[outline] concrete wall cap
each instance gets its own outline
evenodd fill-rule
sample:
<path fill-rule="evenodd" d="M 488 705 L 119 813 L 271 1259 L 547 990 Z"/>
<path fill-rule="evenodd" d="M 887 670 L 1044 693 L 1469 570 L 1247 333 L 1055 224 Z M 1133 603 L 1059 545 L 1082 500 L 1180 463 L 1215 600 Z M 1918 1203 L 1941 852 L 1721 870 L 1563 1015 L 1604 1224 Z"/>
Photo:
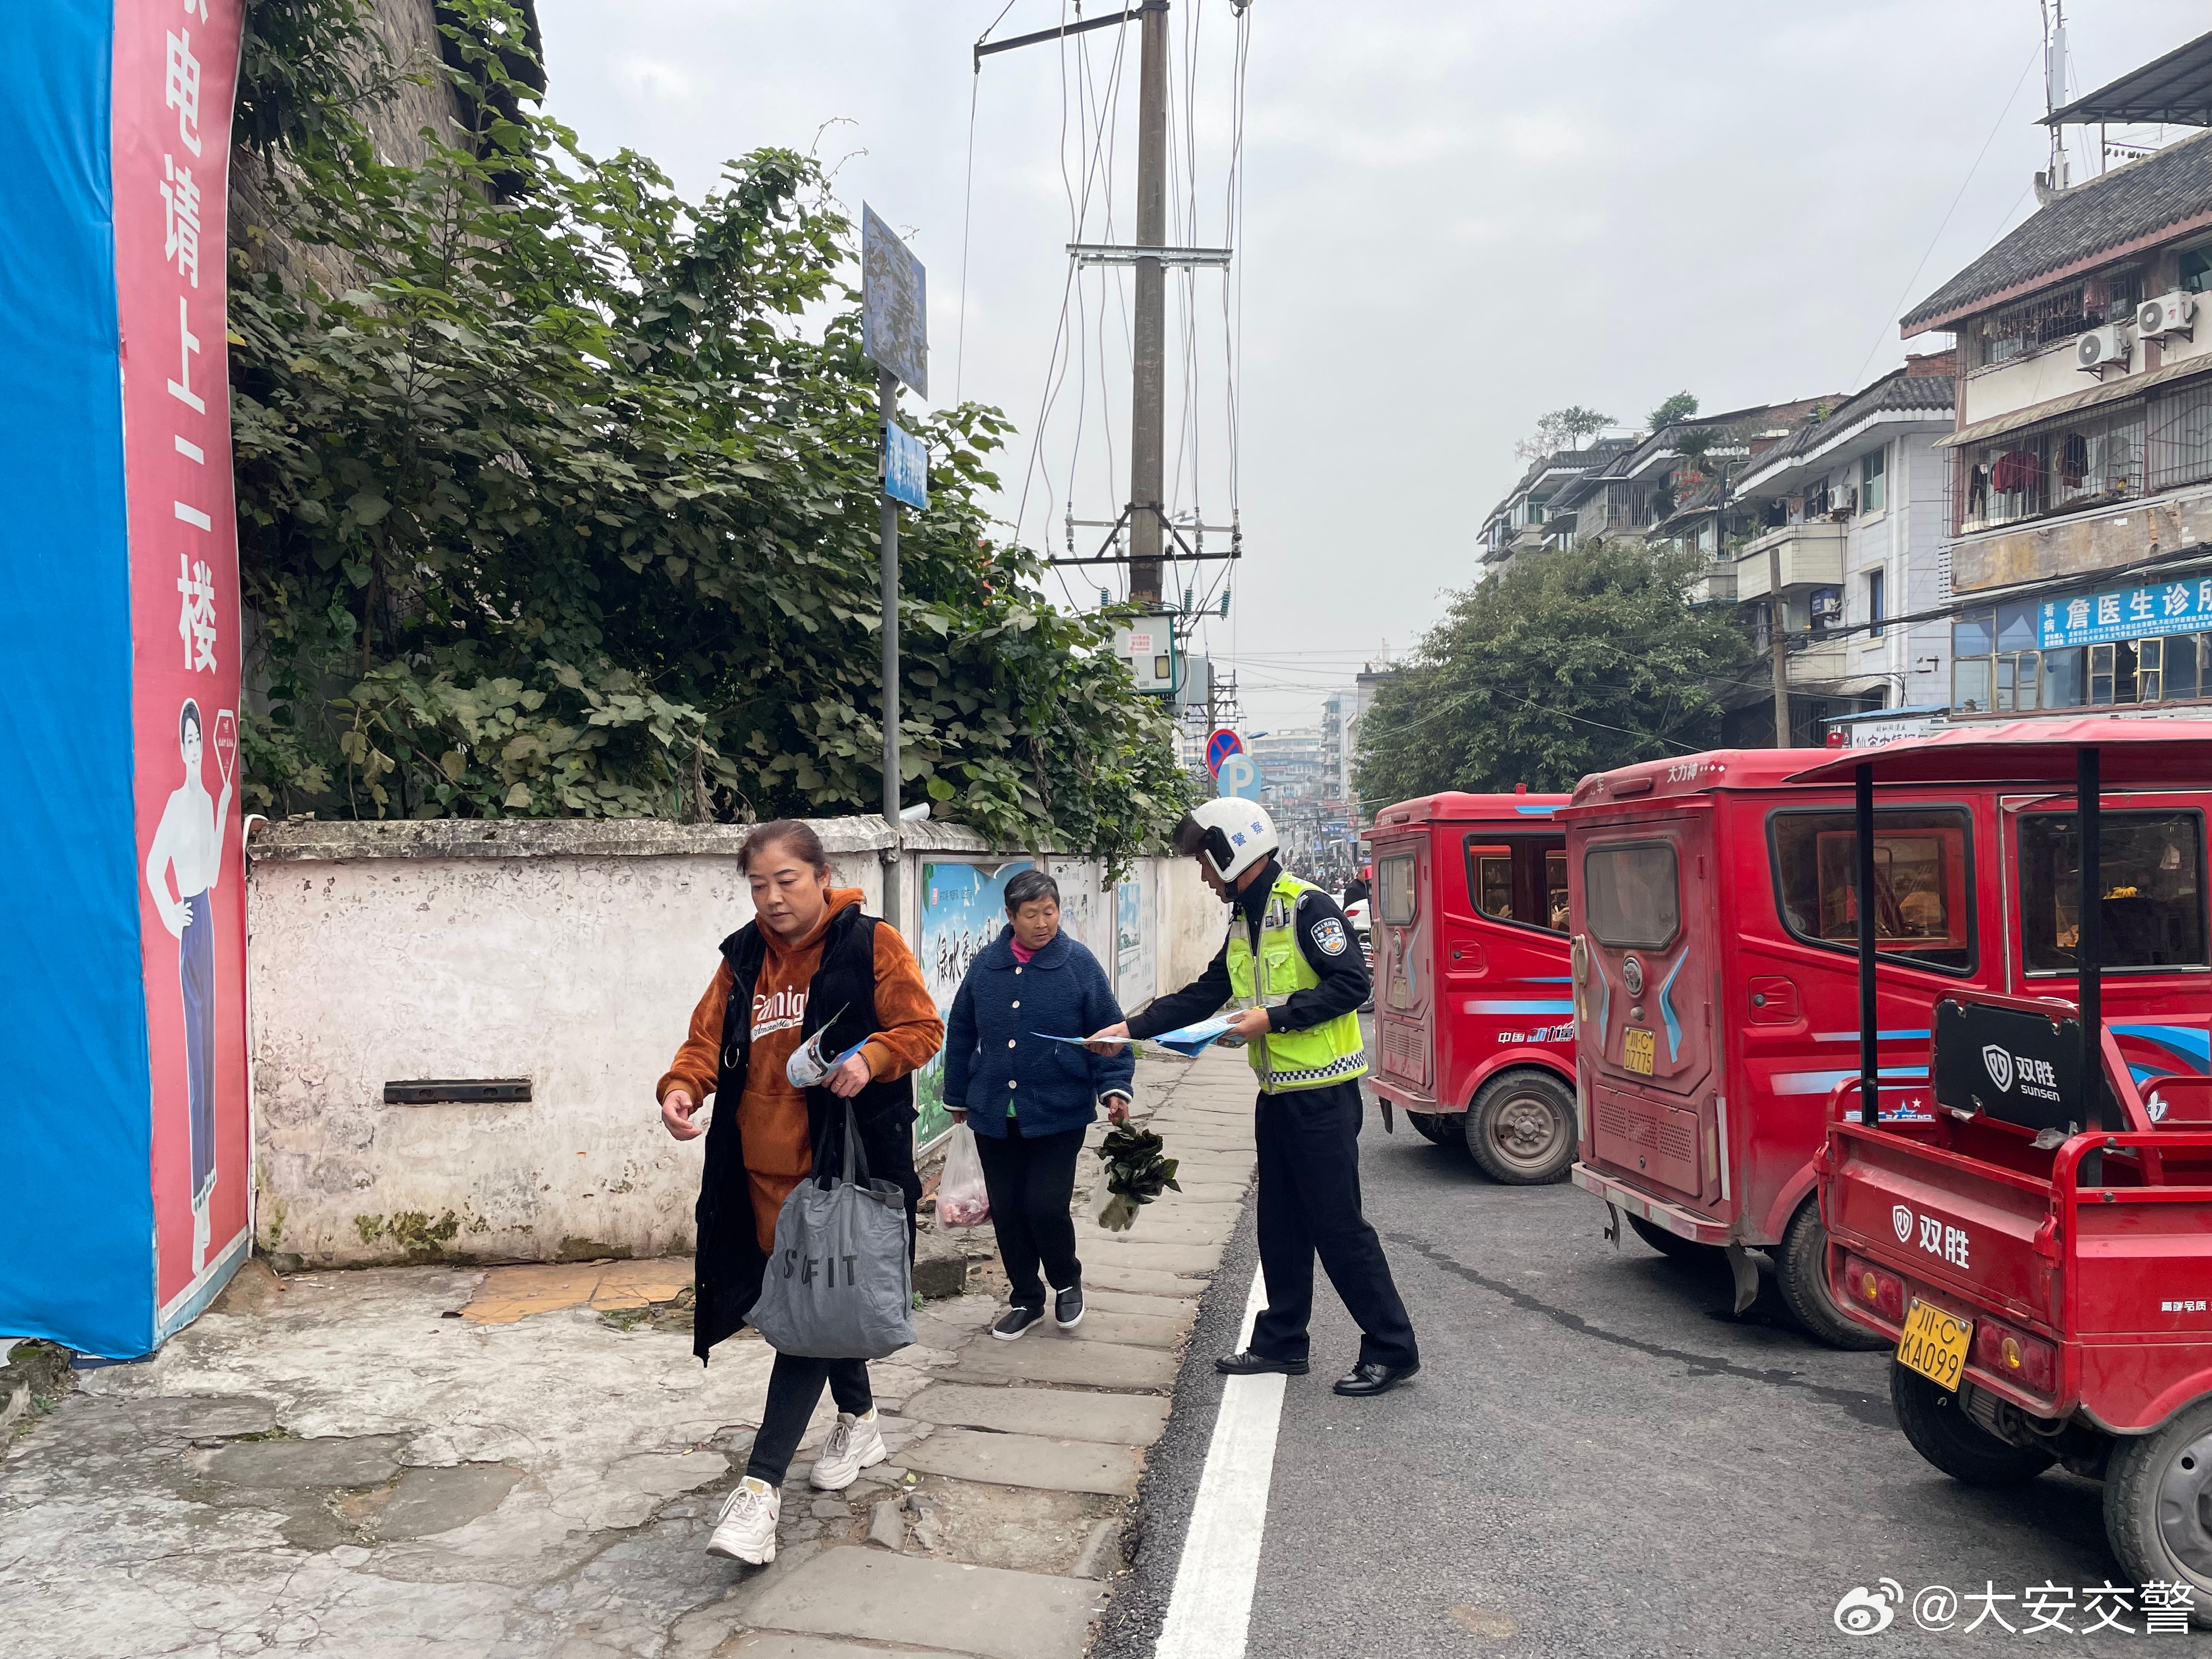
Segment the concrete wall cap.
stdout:
<path fill-rule="evenodd" d="M 753 825 L 684 824 L 661 820 L 553 819 L 324 820 L 301 818 L 255 823 L 246 845 L 254 860 L 325 862 L 384 859 L 426 860 L 604 857 L 734 857 Z M 1033 855 L 1036 849 L 996 846 L 969 825 L 927 819 L 904 825 L 899 841 L 907 852 L 1019 857 Z M 894 836 L 879 815 L 810 819 L 830 855 L 880 850 L 894 844 Z"/>

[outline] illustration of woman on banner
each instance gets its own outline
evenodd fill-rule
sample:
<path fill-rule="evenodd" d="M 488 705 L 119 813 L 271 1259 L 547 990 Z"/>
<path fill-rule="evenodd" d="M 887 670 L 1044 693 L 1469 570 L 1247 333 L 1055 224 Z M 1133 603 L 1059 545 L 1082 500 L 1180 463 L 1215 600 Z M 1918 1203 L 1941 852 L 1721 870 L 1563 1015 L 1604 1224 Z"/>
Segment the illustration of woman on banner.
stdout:
<path fill-rule="evenodd" d="M 179 713 L 179 737 L 185 781 L 170 795 L 153 837 L 144 872 L 156 912 L 179 944 L 179 980 L 184 1017 L 189 1110 L 194 1276 L 204 1268 L 209 1239 L 208 1202 L 215 1184 L 215 969 L 211 893 L 220 881 L 225 824 L 233 787 L 226 761 L 219 798 L 210 796 L 204 785 L 203 719 L 197 700 L 186 698 Z"/>

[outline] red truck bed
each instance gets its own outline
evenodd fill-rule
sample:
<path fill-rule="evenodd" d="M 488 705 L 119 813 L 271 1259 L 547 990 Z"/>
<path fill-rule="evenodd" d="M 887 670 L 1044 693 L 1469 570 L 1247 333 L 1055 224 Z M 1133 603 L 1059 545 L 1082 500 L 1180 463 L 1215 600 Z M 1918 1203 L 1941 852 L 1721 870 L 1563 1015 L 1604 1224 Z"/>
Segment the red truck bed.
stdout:
<path fill-rule="evenodd" d="M 2027 1131 L 1997 1121 L 1944 1118 L 1935 1123 L 1865 1127 L 1852 1117 L 1834 1122 L 1821 1157 L 1830 1284 L 1837 1302 L 1862 1323 L 1895 1341 L 1912 1297 L 1977 1323 L 1965 1376 L 2039 1419 L 2061 1420 L 2077 1412 L 2108 1432 L 2142 1433 L 2212 1389 L 2212 1129 L 2195 1124 L 2076 1137 L 2041 1148 Z M 2007 1336 L 2016 1338 L 2012 1359 L 2002 1352 Z"/>

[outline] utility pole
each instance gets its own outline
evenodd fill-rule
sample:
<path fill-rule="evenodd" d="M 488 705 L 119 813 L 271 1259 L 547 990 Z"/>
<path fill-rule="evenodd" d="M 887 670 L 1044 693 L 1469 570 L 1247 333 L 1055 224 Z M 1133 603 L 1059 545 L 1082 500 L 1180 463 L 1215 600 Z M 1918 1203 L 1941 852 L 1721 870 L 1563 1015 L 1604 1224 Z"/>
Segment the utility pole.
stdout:
<path fill-rule="evenodd" d="M 1161 567 L 1164 427 L 1164 268 L 1161 253 L 1166 240 L 1168 0 L 1143 0 L 1140 10 L 1141 43 L 1134 291 L 1130 504 L 1131 599 L 1146 611 L 1158 606 L 1162 598 Z"/>
<path fill-rule="evenodd" d="M 900 880 L 902 856 L 899 841 L 902 820 L 902 789 L 899 612 L 898 502 L 886 488 L 880 495 L 879 544 L 882 656 L 882 813 L 893 837 L 883 862 L 884 914 L 896 931 L 902 928 Z M 896 411 L 899 377 L 890 369 L 878 367 L 878 376 L 883 451 L 889 457 Z"/>

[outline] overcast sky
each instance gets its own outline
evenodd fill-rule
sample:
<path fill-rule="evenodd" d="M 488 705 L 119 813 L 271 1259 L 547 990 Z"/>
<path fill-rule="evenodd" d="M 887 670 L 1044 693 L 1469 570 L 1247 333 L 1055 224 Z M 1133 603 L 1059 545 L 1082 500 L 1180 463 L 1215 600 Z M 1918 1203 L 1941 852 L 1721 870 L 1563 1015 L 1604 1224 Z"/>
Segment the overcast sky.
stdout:
<path fill-rule="evenodd" d="M 1247 557 L 1231 570 L 1231 618 L 1204 630 L 1218 660 L 1235 651 L 1249 726 L 1277 728 L 1317 719 L 1320 696 L 1384 650 L 1404 653 L 1472 575 L 1476 527 L 1520 471 L 1511 448 L 1547 409 L 1582 403 L 1634 425 L 1665 395 L 1686 387 L 1711 410 L 1851 390 L 1903 361 L 1894 319 L 2031 211 L 2030 176 L 2044 161 L 2040 25 L 2035 0 L 1252 0 L 1244 108 L 1238 501 Z M 864 198 L 909 238 L 929 271 L 932 403 L 975 398 L 1002 406 L 1022 428 L 1002 472 L 1030 539 L 1058 538 L 1072 480 L 1077 517 L 1112 519 L 1127 496 L 1127 344 L 1115 279 L 1084 277 L 1080 318 L 1061 333 L 1072 209 L 1121 33 L 1127 36 L 1110 193 L 1096 167 L 1083 239 L 1132 240 L 1136 29 L 997 55 L 973 76 L 969 48 L 1005 9 L 994 39 L 1055 26 L 1076 9 L 1049 0 L 540 0 L 555 112 L 599 153 L 627 145 L 652 155 L 695 198 L 728 158 L 764 143 L 817 149 L 854 210 Z M 1176 103 L 1194 86 L 1189 134 L 1200 243 L 1224 241 L 1236 27 L 1227 0 L 1175 0 Z M 2069 9 L 2070 89 L 2078 94 L 2212 27 L 2208 0 L 2080 0 Z M 1230 510 L 1222 277 L 1195 276 L 1196 421 L 1170 471 L 1178 505 L 1225 524 Z M 1058 338 L 1058 390 L 1030 464 Z M 963 204 L 972 188 L 962 344 Z"/>

